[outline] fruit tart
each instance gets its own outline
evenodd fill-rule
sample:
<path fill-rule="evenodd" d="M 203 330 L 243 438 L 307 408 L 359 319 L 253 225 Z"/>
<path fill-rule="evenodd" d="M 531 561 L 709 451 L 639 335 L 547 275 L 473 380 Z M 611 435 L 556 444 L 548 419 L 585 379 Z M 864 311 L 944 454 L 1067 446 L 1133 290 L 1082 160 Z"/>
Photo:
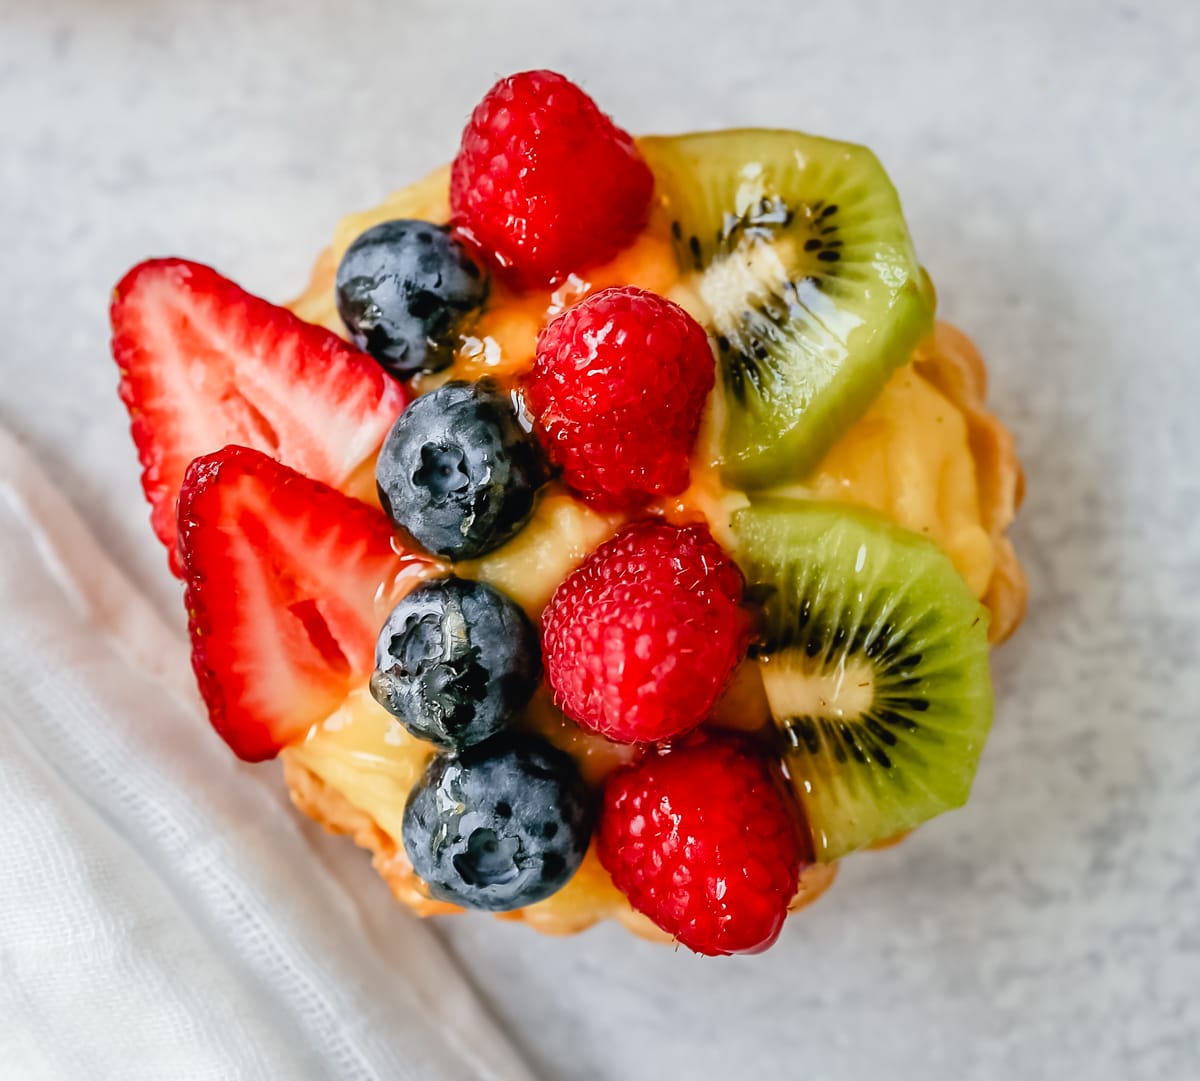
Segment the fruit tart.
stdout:
<path fill-rule="evenodd" d="M 895 190 L 870 150 L 790 131 L 754 129 L 635 139 L 616 126 L 579 87 L 552 71 L 529 71 L 499 81 L 471 114 L 453 165 L 342 222 L 302 296 L 284 308 L 249 294 L 210 268 L 180 259 L 151 259 L 126 274 L 112 300 L 113 345 L 154 527 L 183 586 L 197 683 L 216 733 L 245 761 L 279 758 L 296 807 L 367 849 L 398 900 L 420 915 L 483 909 L 551 933 L 578 932 L 604 917 L 705 954 L 756 952 L 776 940 L 785 918 L 828 888 L 842 856 L 888 843 L 966 800 L 993 715 L 988 648 L 1012 633 L 1023 612 L 1025 581 L 1006 534 L 1023 489 L 1010 435 L 985 407 L 985 368 L 968 339 L 936 318 L 933 285 L 917 261 Z"/>

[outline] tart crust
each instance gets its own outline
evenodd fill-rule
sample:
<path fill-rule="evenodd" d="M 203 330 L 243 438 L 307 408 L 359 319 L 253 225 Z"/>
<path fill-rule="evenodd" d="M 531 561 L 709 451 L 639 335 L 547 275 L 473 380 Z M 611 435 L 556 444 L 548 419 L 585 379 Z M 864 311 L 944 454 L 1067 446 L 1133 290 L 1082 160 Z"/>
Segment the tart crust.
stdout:
<path fill-rule="evenodd" d="M 986 406 L 987 374 L 985 363 L 969 337 L 949 323 L 937 321 L 933 335 L 916 350 L 913 362 L 916 371 L 950 399 L 962 411 L 968 426 L 968 440 L 975 467 L 981 520 L 992 539 L 996 564 L 982 600 L 992 614 L 988 637 L 994 646 L 1008 639 L 1020 624 L 1027 606 L 1028 583 L 1007 532 L 1024 498 L 1025 479 L 1012 434 Z"/>

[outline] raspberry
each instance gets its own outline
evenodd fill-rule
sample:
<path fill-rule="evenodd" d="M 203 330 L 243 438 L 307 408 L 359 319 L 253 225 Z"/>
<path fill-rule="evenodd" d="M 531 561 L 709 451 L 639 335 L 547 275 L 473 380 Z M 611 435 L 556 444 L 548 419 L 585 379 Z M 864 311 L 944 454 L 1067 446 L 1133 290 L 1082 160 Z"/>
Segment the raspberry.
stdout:
<path fill-rule="evenodd" d="M 689 483 L 689 455 L 696 438 L 706 399 L 714 384 L 714 362 L 705 331 L 685 310 L 661 296 L 632 287 L 603 289 L 562 313 L 540 333 L 535 364 L 525 383 L 527 400 L 548 453 L 562 467 L 564 480 L 588 502 L 602 509 L 633 509 L 656 497 L 681 493 Z"/>
<path fill-rule="evenodd" d="M 653 189 L 653 177 L 628 134 L 616 126 L 581 89 L 556 72 L 543 70 L 518 73 L 494 84 L 474 111 L 466 127 L 451 171 L 451 206 L 457 222 L 518 285 L 534 286 L 555 281 L 568 273 L 608 259 L 632 240 L 644 223 Z"/>
<path fill-rule="evenodd" d="M 543 650 L 546 673 L 558 705 L 580 725 L 620 742 L 657 741 L 684 733 L 705 719 L 741 659 L 749 639 L 749 616 L 740 606 L 744 584 L 741 573 L 702 525 L 680 527 L 649 520 L 630 525 L 600 547 L 559 586 L 543 616 Z"/>
<path fill-rule="evenodd" d="M 778 936 L 795 893 L 802 864 L 811 862 L 811 843 L 799 826 L 798 812 L 766 758 L 743 737 L 702 733 L 681 745 L 613 773 L 606 784 L 598 830 L 598 858 L 634 907 L 694 952 L 711 955 L 760 952 L 770 946 Z"/>

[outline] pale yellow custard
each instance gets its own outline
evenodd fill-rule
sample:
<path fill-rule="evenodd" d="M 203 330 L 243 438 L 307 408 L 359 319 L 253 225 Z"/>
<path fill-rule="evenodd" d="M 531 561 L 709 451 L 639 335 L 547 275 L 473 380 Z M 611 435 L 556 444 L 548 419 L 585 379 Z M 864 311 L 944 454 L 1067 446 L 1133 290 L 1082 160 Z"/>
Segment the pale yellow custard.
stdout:
<path fill-rule="evenodd" d="M 864 416 L 845 432 L 806 483 L 779 490 L 794 497 L 844 501 L 873 508 L 909 529 L 929 536 L 946 551 L 972 590 L 993 609 L 993 640 L 1007 636 L 1023 611 L 1024 581 L 1004 534 L 1020 496 L 1020 474 L 1007 433 L 985 409 L 982 365 L 967 339 L 941 324 L 935 336 L 918 350 L 914 363 L 896 372 Z M 371 699 L 364 686 L 302 743 L 284 752 L 291 786 L 302 809 L 375 849 L 377 863 L 399 898 L 422 913 L 451 909 L 429 900 L 400 850 L 401 822 L 408 792 L 433 752 L 431 746 L 415 739 Z M 531 364 L 540 328 L 559 311 L 591 291 L 612 284 L 638 285 L 670 296 L 702 319 L 703 301 L 683 287 L 663 223 L 652 220 L 642 236 L 611 262 L 552 291 L 515 296 L 497 284 L 488 310 L 465 339 L 453 368 L 416 386 L 419 393 L 449 378 L 516 378 Z M 620 515 L 596 513 L 554 483 L 541 496 L 533 518 L 513 541 L 482 559 L 456 566 L 456 573 L 486 580 L 515 598 L 535 619 L 565 576 L 623 523 Z M 345 333 L 334 306 L 333 271 L 348 244 L 368 227 L 391 218 L 412 217 L 438 222 L 448 220 L 447 171 L 441 170 L 374 209 L 348 217 L 338 227 L 332 248 L 319 260 L 307 292 L 291 305 L 301 317 Z M 580 930 L 600 918 L 617 917 L 640 934 L 656 934 L 649 922 L 631 911 L 592 853 L 567 887 L 545 901 L 510 915 L 553 933 Z M 683 496 L 664 501 L 655 510 L 677 520 L 706 518 L 717 539 L 728 545 L 730 516 L 747 498 L 724 485 L 715 466 L 716 395 L 693 461 L 693 484 Z M 633 752 L 582 731 L 558 713 L 543 690 L 521 721 L 574 755 L 589 782 L 595 783 Z M 769 698 L 755 662 L 745 662 L 718 707 L 712 722 L 749 730 L 770 723 Z M 834 868 L 821 866 L 804 872 L 796 907 L 814 898 L 833 880 Z M 372 826 L 365 833 L 348 823 L 347 805 L 366 816 Z"/>

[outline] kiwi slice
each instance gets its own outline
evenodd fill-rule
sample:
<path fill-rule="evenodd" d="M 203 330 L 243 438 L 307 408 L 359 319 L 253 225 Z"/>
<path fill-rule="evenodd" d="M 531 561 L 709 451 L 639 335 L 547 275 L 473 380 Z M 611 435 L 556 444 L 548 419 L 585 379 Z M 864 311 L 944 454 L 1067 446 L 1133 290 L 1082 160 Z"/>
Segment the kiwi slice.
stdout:
<path fill-rule="evenodd" d="M 638 144 L 655 175 L 657 198 L 668 217 L 680 266 L 701 298 L 717 348 L 722 420 L 720 466 L 726 481 L 749 489 L 800 479 L 871 402 L 895 368 L 907 362 L 915 343 L 932 329 L 933 290 L 917 262 L 895 190 L 875 156 L 867 148 L 787 131 L 748 129 L 643 139 Z"/>
<path fill-rule="evenodd" d="M 785 765 L 809 823 L 818 859 L 826 861 L 911 828 L 966 801 L 993 716 L 987 638 L 988 616 L 947 557 L 934 543 L 871 513 L 836 504 L 776 499 L 753 503 L 733 516 L 737 559 L 762 610 L 761 639 L 755 651 L 773 717 L 785 743 Z"/>

